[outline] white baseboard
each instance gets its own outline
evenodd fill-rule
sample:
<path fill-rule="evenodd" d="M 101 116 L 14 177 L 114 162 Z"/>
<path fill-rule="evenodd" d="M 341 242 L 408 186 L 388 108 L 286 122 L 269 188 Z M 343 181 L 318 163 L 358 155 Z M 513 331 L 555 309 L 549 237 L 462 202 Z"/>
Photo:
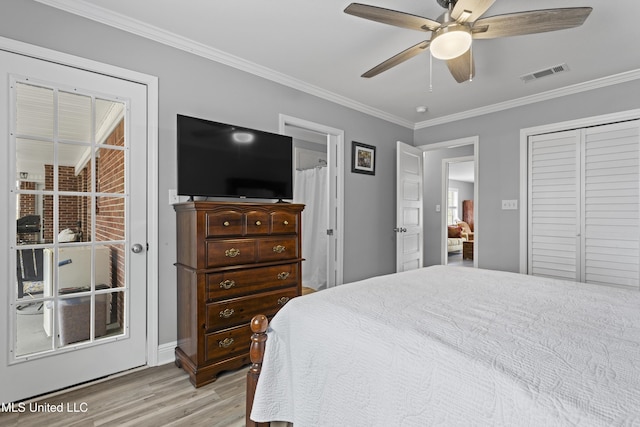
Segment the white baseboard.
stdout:
<path fill-rule="evenodd" d="M 158 366 L 175 362 L 175 354 L 174 352 L 177 345 L 177 341 L 171 342 L 159 345 L 157 351 L 158 356 L 157 361 Z"/>

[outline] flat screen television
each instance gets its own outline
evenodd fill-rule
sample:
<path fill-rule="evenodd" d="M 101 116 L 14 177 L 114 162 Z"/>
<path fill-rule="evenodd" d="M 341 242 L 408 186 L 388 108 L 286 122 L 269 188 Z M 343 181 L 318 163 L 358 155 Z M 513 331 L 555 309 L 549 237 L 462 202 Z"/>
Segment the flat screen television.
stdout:
<path fill-rule="evenodd" d="M 177 115 L 177 153 L 178 195 L 195 196 L 269 199 L 293 199 L 293 170 L 292 137 L 181 115 Z"/>

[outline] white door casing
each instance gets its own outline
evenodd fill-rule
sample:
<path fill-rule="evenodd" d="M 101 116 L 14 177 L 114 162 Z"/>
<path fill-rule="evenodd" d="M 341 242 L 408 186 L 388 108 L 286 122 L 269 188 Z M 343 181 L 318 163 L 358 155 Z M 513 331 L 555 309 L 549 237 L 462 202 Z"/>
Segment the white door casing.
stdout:
<path fill-rule="evenodd" d="M 328 179 L 327 194 L 328 201 L 327 206 L 328 211 L 327 216 L 328 220 L 327 229 L 327 288 L 343 284 L 343 259 L 344 237 L 343 227 L 344 221 L 344 132 L 345 131 L 291 116 L 279 114 L 279 133 L 286 135 L 288 126 L 326 135 Z"/>
<path fill-rule="evenodd" d="M 480 166 L 479 157 L 479 136 L 472 136 L 448 141 L 444 141 L 431 144 L 422 145 L 418 147 L 426 153 L 433 151 L 445 149 L 453 149 L 468 146 L 473 146 L 474 176 L 474 252 L 473 266 L 477 268 L 479 257 L 478 243 L 480 235 L 480 222 L 479 215 L 480 205 L 479 188 L 480 184 L 479 173 Z M 446 212 L 442 212 L 439 221 L 439 228 L 441 231 L 439 241 L 441 264 L 445 263 L 444 259 L 447 255 L 446 234 Z M 441 184 L 441 195 L 445 193 L 446 183 L 443 178 Z M 443 203 L 442 195 L 440 198 L 441 207 L 447 205 Z M 442 170 L 440 175 L 444 176 Z"/>
<path fill-rule="evenodd" d="M 450 158 L 442 159 L 442 178 L 441 213 L 441 264 L 444 265 L 448 265 L 448 248 L 447 241 L 448 237 L 447 218 L 448 202 L 449 180 L 449 165 L 452 163 L 474 161 L 474 204 L 477 197 L 477 179 L 475 156 L 462 156 L 464 157 Z M 477 256 L 476 239 L 474 238 L 473 248 L 474 258 L 474 267 L 477 267 Z M 477 209 L 474 209 L 474 225 L 476 214 Z"/>
<path fill-rule="evenodd" d="M 423 267 L 423 150 L 398 141 L 397 145 L 396 192 L 396 225 L 394 229 L 396 233 L 396 272 L 406 271 Z"/>
<path fill-rule="evenodd" d="M 0 321 L 0 327 L 4 337 L 0 345 L 1 357 L 0 370 L 3 383 L 0 387 L 0 401 L 8 402 L 47 392 L 145 364 L 147 359 L 146 341 L 147 323 L 146 301 L 147 275 L 146 265 L 147 227 L 147 168 L 139 166 L 147 164 L 147 88 L 143 85 L 0 50 L 3 82 L 22 83 L 27 82 L 48 87 L 60 88 L 64 91 L 114 100 L 125 105 L 125 139 L 127 146 L 124 150 L 126 162 L 124 199 L 128 216 L 125 221 L 124 261 L 127 266 L 125 277 L 124 333 L 116 338 L 63 347 L 57 350 L 18 357 L 13 353 L 16 335 L 15 246 L 4 244 L 2 250 L 11 267 L 6 268 L 6 283 L 11 284 L 0 293 L 0 302 L 6 315 Z M 5 172 L 0 183 L 6 204 L 1 215 L 4 242 L 16 242 L 15 226 L 16 198 L 9 189 L 15 187 L 15 153 L 8 130 L 12 128 L 14 113 L 7 110 L 8 103 L 0 106 L 0 116 L 7 125 L 0 140 L 5 154 L 2 167 Z M 16 95 L 6 83 L 0 87 L 2 100 Z M 139 242 L 144 250 L 136 255 L 130 252 L 129 247 Z M 87 247 L 95 246 L 97 242 L 91 242 Z"/>

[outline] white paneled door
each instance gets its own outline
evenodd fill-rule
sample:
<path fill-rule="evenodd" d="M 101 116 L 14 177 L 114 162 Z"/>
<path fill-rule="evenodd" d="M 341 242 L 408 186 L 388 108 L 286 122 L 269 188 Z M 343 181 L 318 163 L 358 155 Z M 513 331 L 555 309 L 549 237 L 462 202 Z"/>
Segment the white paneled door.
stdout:
<path fill-rule="evenodd" d="M 146 87 L 136 83 L 0 50 L 0 98 L 7 102 L 0 103 L 2 159 L 0 186 L 4 203 L 2 214 L 2 257 L 9 262 L 0 296 L 2 307 L 0 349 L 0 402 L 11 402 L 48 392 L 146 364 L 146 244 L 147 240 L 146 189 Z"/>
<path fill-rule="evenodd" d="M 412 270 L 423 266 L 423 152 L 419 148 L 397 141 L 396 211 L 396 225 L 394 229 L 396 233 L 396 272 Z"/>
<path fill-rule="evenodd" d="M 635 288 L 640 288 L 640 120 L 634 120 L 569 131 L 532 136 L 529 140 L 529 225 L 528 269 L 530 274 L 549 276 L 581 281 Z"/>

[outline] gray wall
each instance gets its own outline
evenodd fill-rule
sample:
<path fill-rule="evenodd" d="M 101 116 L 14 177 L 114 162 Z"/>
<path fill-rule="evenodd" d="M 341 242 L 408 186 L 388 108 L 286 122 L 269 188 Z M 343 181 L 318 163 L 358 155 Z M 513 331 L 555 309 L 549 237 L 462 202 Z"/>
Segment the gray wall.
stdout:
<path fill-rule="evenodd" d="M 413 131 L 255 76 L 131 34 L 30 1 L 18 0 L 3 0 L 0 15 L 0 36 L 10 38 L 66 53 L 157 76 L 159 80 L 159 227 L 159 344 L 168 343 L 176 340 L 176 288 L 174 267 L 176 242 L 174 210 L 167 203 L 168 188 L 176 188 L 176 114 L 180 113 L 278 133 L 278 114 L 282 113 L 345 131 L 345 240 L 344 278 L 346 282 L 395 271 L 395 236 L 392 230 L 395 222 L 395 141 L 412 142 Z M 377 146 L 376 176 L 350 173 L 351 143 L 352 139 Z"/>
<path fill-rule="evenodd" d="M 461 220 L 462 218 L 462 204 L 464 200 L 474 200 L 474 183 L 454 180 L 449 180 L 449 188 L 454 188 L 458 189 L 458 215 Z"/>
<path fill-rule="evenodd" d="M 472 136 L 479 136 L 479 178 L 478 199 L 475 205 L 477 210 L 479 238 L 477 244 L 479 248 L 478 267 L 510 271 L 519 271 L 519 210 L 501 210 L 501 199 L 519 199 L 519 165 L 520 129 L 640 108 L 640 81 L 636 80 L 603 88 L 468 119 L 416 130 L 414 144 L 421 145 Z"/>

